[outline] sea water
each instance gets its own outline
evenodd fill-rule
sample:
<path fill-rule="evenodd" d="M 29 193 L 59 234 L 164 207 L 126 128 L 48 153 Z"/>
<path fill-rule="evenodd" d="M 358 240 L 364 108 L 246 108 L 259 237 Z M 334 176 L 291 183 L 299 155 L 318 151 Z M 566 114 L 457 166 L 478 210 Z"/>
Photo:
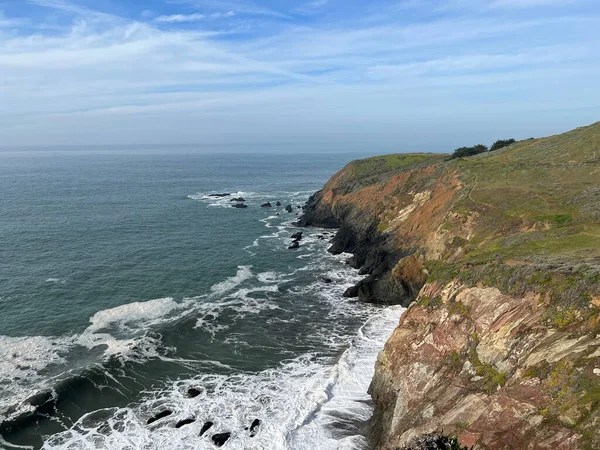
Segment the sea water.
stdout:
<path fill-rule="evenodd" d="M 223 449 L 366 449 L 365 425 L 373 410 L 367 392 L 376 356 L 403 313 L 400 307 L 383 308 L 343 298 L 344 290 L 362 278 L 344 262 L 349 255 L 330 255 L 327 249 L 332 230 L 305 229 L 299 250 L 288 250 L 302 204 L 342 166 L 360 155 L 206 154 L 194 152 L 0 152 L 0 420 L 3 424 L 0 448 L 89 449 L 215 449 L 211 436 L 226 431 L 232 434 Z M 148 419 L 164 409 L 173 414 L 148 426 Z M 249 208 L 233 209 L 231 198 L 244 197 Z M 38 393 L 48 402 L 36 411 L 31 398 Z M 247 428 L 256 418 L 262 423 L 253 437 Z M 199 432 L 207 420 L 215 425 L 201 437 Z M 193 418 L 193 422 L 176 429 L 177 421 Z M 190 387 L 198 390 L 197 397 L 187 395 Z M 221 199 L 210 194 L 231 193 Z M 260 208 L 267 201 L 274 206 Z"/>

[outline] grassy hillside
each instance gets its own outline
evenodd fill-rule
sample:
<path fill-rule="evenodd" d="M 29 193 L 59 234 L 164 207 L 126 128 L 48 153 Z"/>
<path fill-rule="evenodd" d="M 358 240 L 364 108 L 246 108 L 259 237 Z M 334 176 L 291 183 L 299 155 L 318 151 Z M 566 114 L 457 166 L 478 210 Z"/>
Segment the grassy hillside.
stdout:
<path fill-rule="evenodd" d="M 419 292 L 416 303 L 408 310 L 380 357 L 371 391 L 375 402 L 375 439 L 382 448 L 396 448 L 415 430 L 429 432 L 439 428 L 457 435 L 478 449 L 531 448 L 600 448 L 600 368 L 597 364 L 600 351 L 600 122 L 561 135 L 518 142 L 499 150 L 465 158 L 449 159 L 448 155 L 420 154 L 387 155 L 353 162 L 333 178 L 319 195 L 318 211 L 330 211 L 340 223 L 370 237 L 368 242 L 377 243 L 374 252 L 400 248 L 405 256 L 388 273 L 373 278 L 373 296 L 393 294 L 394 281 Z M 434 411 L 429 417 L 422 411 Z"/>

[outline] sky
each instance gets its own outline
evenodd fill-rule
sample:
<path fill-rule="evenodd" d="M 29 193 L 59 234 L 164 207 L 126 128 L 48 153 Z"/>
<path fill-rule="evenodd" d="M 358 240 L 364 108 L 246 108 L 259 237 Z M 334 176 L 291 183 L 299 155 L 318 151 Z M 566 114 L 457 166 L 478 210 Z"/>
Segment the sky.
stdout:
<path fill-rule="evenodd" d="M 455 147 L 509 137 L 524 138 L 554 134 L 600 120 L 600 1 L 594 0 L 199 0 L 0 0 L 0 147 L 112 145 L 151 145 L 244 146 L 333 150 L 450 151 Z"/>

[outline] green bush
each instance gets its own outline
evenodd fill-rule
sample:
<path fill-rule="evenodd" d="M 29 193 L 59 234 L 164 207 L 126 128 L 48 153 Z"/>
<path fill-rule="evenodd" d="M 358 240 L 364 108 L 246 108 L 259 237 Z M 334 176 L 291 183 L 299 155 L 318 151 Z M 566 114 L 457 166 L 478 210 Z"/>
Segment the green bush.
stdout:
<path fill-rule="evenodd" d="M 494 151 L 508 146 L 511 145 L 516 142 L 516 140 L 511 138 L 512 139 L 498 140 L 492 144 L 492 148 L 491 146 L 490 151 Z"/>
<path fill-rule="evenodd" d="M 478 144 L 471 147 L 463 147 L 456 149 L 450 157 L 452 159 L 471 156 L 486 152 L 488 151 L 488 147 L 482 144 Z"/>

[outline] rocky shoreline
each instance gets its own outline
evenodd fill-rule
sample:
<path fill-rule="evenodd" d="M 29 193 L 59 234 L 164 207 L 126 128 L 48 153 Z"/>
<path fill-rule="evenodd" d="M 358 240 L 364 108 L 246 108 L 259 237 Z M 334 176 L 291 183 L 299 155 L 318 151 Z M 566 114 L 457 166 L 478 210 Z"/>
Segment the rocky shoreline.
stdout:
<path fill-rule="evenodd" d="M 357 284 L 346 291 L 345 296 L 358 299 L 364 302 L 391 305 L 399 304 L 406 307 L 415 300 L 425 280 L 393 276 L 392 269 L 404 258 L 414 253 L 414 249 L 398 249 L 393 242 L 384 234 L 377 230 L 377 220 L 372 217 L 350 207 L 335 212 L 321 201 L 322 190 L 310 197 L 304 209 L 304 213 L 296 224 L 301 227 L 336 228 L 337 232 L 331 242 L 329 252 L 336 255 L 344 253 L 352 254 L 347 263 L 352 267 L 359 270 L 360 275 L 369 275 Z"/>
<path fill-rule="evenodd" d="M 350 163 L 309 199 L 296 225 L 338 229 L 329 249 L 334 254 L 351 253 L 348 263 L 367 277 L 345 293 L 366 302 L 408 306 L 399 324 L 379 355 L 369 391 L 375 406 L 368 439 L 375 450 L 469 449 L 480 450 L 522 449 L 585 450 L 600 449 L 600 235 L 595 234 L 600 199 L 592 195 L 593 174 L 600 176 L 600 161 L 597 157 L 600 123 L 562 135 L 517 143 L 503 150 L 463 160 L 447 161 L 443 155 L 390 155 Z M 551 193 L 543 180 L 554 180 L 567 169 L 580 174 L 554 182 Z M 538 213 L 537 199 L 544 199 Z M 508 188 L 501 182 L 510 179 Z"/>

